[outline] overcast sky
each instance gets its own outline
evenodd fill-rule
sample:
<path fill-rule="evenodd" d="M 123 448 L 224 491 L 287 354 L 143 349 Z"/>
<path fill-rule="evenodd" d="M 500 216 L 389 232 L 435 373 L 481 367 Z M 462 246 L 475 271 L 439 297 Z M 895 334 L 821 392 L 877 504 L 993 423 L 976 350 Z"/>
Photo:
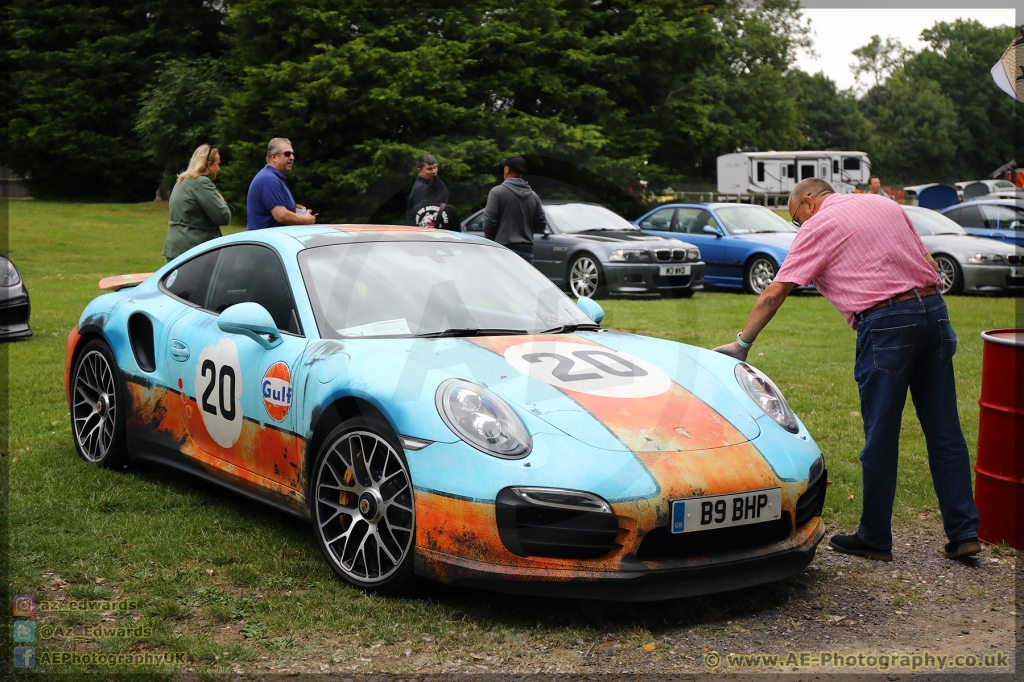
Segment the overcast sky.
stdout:
<path fill-rule="evenodd" d="M 854 85 L 854 77 L 849 67 L 855 60 L 851 52 L 869 42 L 872 35 L 878 34 L 883 40 L 890 35 L 899 39 L 902 44 L 917 51 L 928 45 L 919 39 L 921 31 L 932 26 L 939 21 L 951 22 L 957 18 L 974 19 L 986 26 L 1014 25 L 1015 18 L 1013 9 L 883 9 L 879 8 L 837 9 L 804 8 L 803 13 L 811 21 L 816 59 L 801 53 L 796 66 L 811 74 L 822 71 L 843 89 Z"/>

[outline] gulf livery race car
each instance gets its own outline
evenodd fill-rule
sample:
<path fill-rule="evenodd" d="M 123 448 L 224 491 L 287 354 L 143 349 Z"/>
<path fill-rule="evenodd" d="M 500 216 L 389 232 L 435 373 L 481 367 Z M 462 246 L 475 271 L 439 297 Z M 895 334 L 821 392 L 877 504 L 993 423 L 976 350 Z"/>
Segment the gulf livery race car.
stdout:
<path fill-rule="evenodd" d="M 149 275 L 124 275 L 100 282 L 110 292 L 90 302 L 67 341 L 66 387 L 75 444 L 84 460 L 106 468 L 133 459 L 161 462 L 308 520 L 326 561 L 341 578 L 362 589 L 391 593 L 416 573 L 436 580 L 513 592 L 626 600 L 654 600 L 726 590 L 783 579 L 809 564 L 825 530 L 820 518 L 827 476 L 820 450 L 774 384 L 755 367 L 693 346 L 602 329 L 603 310 L 589 298 L 574 302 L 516 254 L 481 237 L 421 227 L 317 226 L 241 233 L 206 242 Z"/>

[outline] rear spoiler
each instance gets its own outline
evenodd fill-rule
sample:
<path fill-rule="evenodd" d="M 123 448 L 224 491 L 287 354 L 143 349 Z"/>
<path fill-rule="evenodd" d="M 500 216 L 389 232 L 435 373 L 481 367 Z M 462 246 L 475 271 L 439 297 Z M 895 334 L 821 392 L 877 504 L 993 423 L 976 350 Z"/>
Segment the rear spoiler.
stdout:
<path fill-rule="evenodd" d="M 142 282 L 154 273 L 136 273 L 130 274 L 118 275 L 104 278 L 99 281 L 98 288 L 104 291 L 116 291 L 121 289 L 135 286 Z"/>

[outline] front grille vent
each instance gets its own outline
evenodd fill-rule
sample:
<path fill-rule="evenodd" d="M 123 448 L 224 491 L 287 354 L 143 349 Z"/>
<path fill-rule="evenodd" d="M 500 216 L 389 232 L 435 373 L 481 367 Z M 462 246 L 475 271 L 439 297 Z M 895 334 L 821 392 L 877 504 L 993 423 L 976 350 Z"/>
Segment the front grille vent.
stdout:
<path fill-rule="evenodd" d="M 703 531 L 673 534 L 666 526 L 649 531 L 642 541 L 637 553 L 637 558 L 642 561 L 655 561 L 713 556 L 721 554 L 749 550 L 766 546 L 786 539 L 791 534 L 791 518 L 788 512 L 783 512 L 779 519 L 767 522 Z"/>
<path fill-rule="evenodd" d="M 686 258 L 686 249 L 672 249 L 672 261 L 684 261 Z"/>
<path fill-rule="evenodd" d="M 628 531 L 618 526 L 618 518 L 613 513 L 580 511 L 532 504 L 515 495 L 510 488 L 504 488 L 498 494 L 496 500 L 496 519 L 500 538 L 507 549 L 518 556 L 527 556 L 570 559 L 591 559 L 601 557 L 622 546 L 615 541 L 617 536 Z"/>
<path fill-rule="evenodd" d="M 659 249 L 654 251 L 656 260 L 666 262 L 672 260 L 672 250 L 668 249 Z"/>
<path fill-rule="evenodd" d="M 823 470 L 821 475 L 817 480 L 798 500 L 796 508 L 796 520 L 795 527 L 799 528 L 807 523 L 816 516 L 820 516 L 822 511 L 825 499 L 827 486 L 827 470 Z"/>

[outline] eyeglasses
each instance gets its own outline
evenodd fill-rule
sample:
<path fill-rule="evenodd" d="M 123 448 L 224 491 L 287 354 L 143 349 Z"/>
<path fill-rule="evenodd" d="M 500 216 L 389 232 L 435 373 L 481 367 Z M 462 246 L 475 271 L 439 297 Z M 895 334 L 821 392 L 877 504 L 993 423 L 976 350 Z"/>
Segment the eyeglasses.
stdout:
<path fill-rule="evenodd" d="M 274 154 L 279 154 L 286 157 L 287 158 L 291 158 L 295 156 L 294 152 L 292 151 L 286 151 L 282 152 L 277 152 Z"/>
<path fill-rule="evenodd" d="M 797 216 L 800 210 L 800 208 L 805 204 L 801 201 L 798 206 L 792 214 L 791 221 L 792 224 L 797 227 L 801 227 L 801 223 L 798 219 Z"/>

